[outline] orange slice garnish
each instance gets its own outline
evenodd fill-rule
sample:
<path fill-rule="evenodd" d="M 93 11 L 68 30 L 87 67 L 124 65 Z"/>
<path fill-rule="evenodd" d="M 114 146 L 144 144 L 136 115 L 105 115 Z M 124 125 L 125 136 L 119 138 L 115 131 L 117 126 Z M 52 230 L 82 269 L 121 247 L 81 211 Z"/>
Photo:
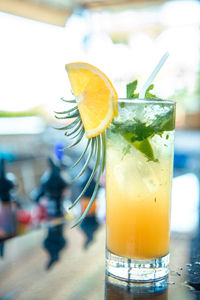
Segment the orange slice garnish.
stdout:
<path fill-rule="evenodd" d="M 85 131 L 87 137 L 89 138 L 94 137 L 105 131 L 105 130 L 109 125 L 114 117 L 118 116 L 117 94 L 111 82 L 105 74 L 95 67 L 89 64 L 80 62 L 66 64 L 66 67 L 73 93 L 76 99 L 78 107 Z"/>

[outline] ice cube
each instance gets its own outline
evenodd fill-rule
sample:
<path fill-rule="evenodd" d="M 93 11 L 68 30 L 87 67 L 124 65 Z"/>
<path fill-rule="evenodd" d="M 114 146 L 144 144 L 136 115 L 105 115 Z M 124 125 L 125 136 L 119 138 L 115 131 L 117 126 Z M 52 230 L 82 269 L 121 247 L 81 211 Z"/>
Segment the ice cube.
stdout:
<path fill-rule="evenodd" d="M 142 182 L 148 191 L 149 192 L 153 194 L 156 192 L 159 186 L 159 179 L 156 170 L 157 170 L 157 166 L 156 164 L 155 166 L 155 162 L 143 162 L 140 160 L 138 160 L 136 165 L 138 170 L 140 174 L 140 179 L 141 177 Z M 153 163 L 154 165 L 152 165 Z"/>

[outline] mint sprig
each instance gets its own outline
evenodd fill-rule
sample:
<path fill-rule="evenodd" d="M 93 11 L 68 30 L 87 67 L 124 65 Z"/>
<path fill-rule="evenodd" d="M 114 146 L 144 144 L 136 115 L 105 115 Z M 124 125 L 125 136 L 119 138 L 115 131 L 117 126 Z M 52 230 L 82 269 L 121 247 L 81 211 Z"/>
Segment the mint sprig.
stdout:
<path fill-rule="evenodd" d="M 156 134 L 161 135 L 166 131 L 170 131 L 174 129 L 175 125 L 175 121 L 173 115 L 173 110 L 168 111 L 160 115 L 156 115 L 154 121 L 149 125 L 135 118 L 125 123 L 123 123 L 113 120 L 112 124 L 114 125 L 111 130 L 114 132 L 117 132 L 136 149 L 142 153 L 146 157 L 148 161 L 158 162 L 158 158 L 155 158 L 154 152 L 151 144 L 149 140 L 151 138 Z M 126 86 L 127 96 L 128 99 L 134 99 L 139 98 L 139 93 L 136 93 L 138 82 L 139 81 L 135 80 Z M 145 94 L 145 98 L 150 100 L 151 98 L 156 99 L 160 99 L 152 93 L 154 86 L 152 83 L 147 89 Z M 124 103 L 120 103 L 122 109 L 125 105 Z M 123 153 L 123 157 L 129 152 L 125 151 Z"/>
<path fill-rule="evenodd" d="M 139 93 L 135 93 L 135 92 L 137 88 L 138 82 L 139 81 L 135 80 L 134 81 L 127 84 L 126 89 L 126 95 L 129 100 L 131 98 L 135 99 L 139 97 Z"/>
<path fill-rule="evenodd" d="M 138 84 L 138 80 L 135 80 L 127 84 L 126 89 L 126 97 L 129 99 L 134 99 L 139 98 L 139 93 L 136 93 L 136 91 Z M 154 88 L 154 84 L 151 84 L 147 89 L 145 94 L 145 98 L 151 98 L 158 99 L 160 98 L 156 96 L 156 95 L 151 92 Z"/>

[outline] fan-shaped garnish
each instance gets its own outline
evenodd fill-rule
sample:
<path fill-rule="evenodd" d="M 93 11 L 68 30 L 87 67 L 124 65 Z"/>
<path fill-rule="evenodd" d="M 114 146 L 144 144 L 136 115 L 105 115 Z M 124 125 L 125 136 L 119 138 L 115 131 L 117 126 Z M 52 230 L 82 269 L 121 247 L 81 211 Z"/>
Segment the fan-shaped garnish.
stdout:
<path fill-rule="evenodd" d="M 70 208 L 71 208 L 77 204 L 83 196 L 88 187 L 97 172 L 96 185 L 89 203 L 83 214 L 74 225 L 73 227 L 79 224 L 87 214 L 96 196 L 98 190 L 100 179 L 105 167 L 105 130 L 109 125 L 114 117 L 118 116 L 117 94 L 112 84 L 105 74 L 95 67 L 86 63 L 79 62 L 75 63 L 66 64 L 66 69 L 68 74 L 75 100 L 69 100 L 61 99 L 64 101 L 70 103 L 74 103 L 74 107 L 64 112 L 57 112 L 56 118 L 63 119 L 68 119 L 73 118 L 73 120 L 70 124 L 58 129 L 62 130 L 66 130 L 65 135 L 71 137 L 75 141 L 68 147 L 66 149 L 73 147 L 80 143 L 80 142 L 85 135 L 88 139 L 85 149 L 78 160 L 74 165 L 76 165 L 87 155 L 84 166 L 73 181 L 76 180 L 85 172 L 92 158 L 95 161 L 93 170 L 86 185 L 79 196 L 74 202 Z"/>

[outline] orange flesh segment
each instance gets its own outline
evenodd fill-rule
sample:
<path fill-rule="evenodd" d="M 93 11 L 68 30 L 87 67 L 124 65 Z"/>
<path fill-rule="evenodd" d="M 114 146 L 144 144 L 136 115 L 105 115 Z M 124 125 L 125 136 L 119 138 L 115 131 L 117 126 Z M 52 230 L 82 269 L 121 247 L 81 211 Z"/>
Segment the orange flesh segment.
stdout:
<path fill-rule="evenodd" d="M 93 66 L 85 63 L 72 63 L 66 65 L 66 70 L 67 70 L 73 93 L 76 98 L 83 125 L 85 129 L 87 138 L 90 138 L 98 135 L 106 129 L 112 121 L 113 117 L 117 116 L 118 112 L 117 107 L 117 94 L 112 84 L 105 74 Z"/>

